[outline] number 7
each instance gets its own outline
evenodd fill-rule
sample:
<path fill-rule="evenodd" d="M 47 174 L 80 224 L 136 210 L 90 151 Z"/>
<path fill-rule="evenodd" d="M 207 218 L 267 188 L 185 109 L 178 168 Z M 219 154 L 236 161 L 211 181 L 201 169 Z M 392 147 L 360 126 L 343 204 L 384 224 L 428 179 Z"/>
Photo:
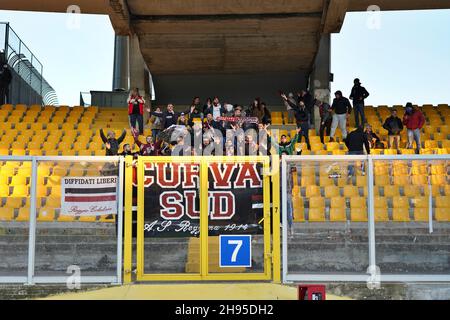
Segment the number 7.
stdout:
<path fill-rule="evenodd" d="M 242 240 L 228 240 L 228 244 L 231 245 L 236 245 L 235 249 L 234 250 L 231 258 L 231 262 L 236 262 L 238 253 L 239 251 L 242 246 L 243 242 Z"/>

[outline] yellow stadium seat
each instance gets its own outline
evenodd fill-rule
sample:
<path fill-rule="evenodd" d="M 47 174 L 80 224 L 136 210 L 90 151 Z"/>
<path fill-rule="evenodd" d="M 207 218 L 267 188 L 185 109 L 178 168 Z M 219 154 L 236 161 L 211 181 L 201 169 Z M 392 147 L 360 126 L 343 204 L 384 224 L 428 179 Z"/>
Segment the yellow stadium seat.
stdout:
<path fill-rule="evenodd" d="M 344 197 L 351 198 L 351 197 L 355 197 L 359 196 L 359 192 L 358 187 L 350 185 L 345 185 L 343 188 L 343 193 Z"/>
<path fill-rule="evenodd" d="M 13 187 L 13 191 L 11 195 L 11 196 L 16 197 L 27 197 L 29 194 L 29 190 L 27 186 L 25 185 L 17 185 Z"/>
<path fill-rule="evenodd" d="M 393 206 L 395 208 L 409 208 L 409 199 L 405 197 L 398 196 L 394 196 L 392 200 Z"/>
<path fill-rule="evenodd" d="M 433 175 L 429 178 L 431 178 L 431 184 L 434 185 L 446 185 L 447 183 L 447 176 L 445 175 Z"/>
<path fill-rule="evenodd" d="M 96 216 L 80 216 L 78 221 L 83 222 L 96 222 L 97 218 Z"/>
<path fill-rule="evenodd" d="M 428 183 L 428 181 L 427 176 L 423 175 L 416 175 L 411 177 L 411 183 L 414 185 L 424 185 Z"/>
<path fill-rule="evenodd" d="M 26 154 L 26 150 L 24 149 L 13 149 L 11 153 L 12 156 L 25 156 Z"/>
<path fill-rule="evenodd" d="M 301 196 L 296 195 L 295 197 L 294 195 L 292 199 L 293 203 L 293 220 L 297 222 L 301 222 L 305 221 L 304 214 L 304 205 L 303 198 L 299 197 Z"/>
<path fill-rule="evenodd" d="M 420 197 L 414 197 L 412 200 L 412 204 L 413 204 L 415 208 L 428 208 L 429 204 L 429 199 L 428 197 L 424 197 L 418 196 Z"/>
<path fill-rule="evenodd" d="M 366 187 L 368 185 L 367 178 L 366 176 L 357 176 L 356 179 L 356 185 L 359 187 Z"/>
<path fill-rule="evenodd" d="M 309 221 L 314 222 L 324 222 L 325 220 L 325 209 L 323 208 L 310 208 L 309 211 Z"/>
<path fill-rule="evenodd" d="M 316 152 L 324 150 L 323 144 L 319 143 L 317 144 L 315 144 L 311 145 L 311 151 Z"/>
<path fill-rule="evenodd" d="M 61 184 L 61 176 L 54 175 L 47 177 L 47 185 L 53 187 L 60 186 Z"/>
<path fill-rule="evenodd" d="M 1 147 L 0 150 L 0 155 L 4 155 L 5 156 L 9 155 L 9 148 L 5 148 Z"/>
<path fill-rule="evenodd" d="M 27 149 L 39 149 L 41 148 L 41 144 L 43 143 L 39 142 L 29 142 L 27 146 Z"/>
<path fill-rule="evenodd" d="M 334 186 L 334 179 L 328 177 L 330 176 L 327 175 L 321 175 L 319 178 L 319 182 L 320 186 L 324 187 L 329 186 Z"/>
<path fill-rule="evenodd" d="M 40 222 L 51 222 L 55 220 L 55 210 L 52 208 L 48 208 L 44 207 L 39 209 L 38 214 L 37 221 Z"/>
<path fill-rule="evenodd" d="M 347 221 L 346 210 L 346 208 L 344 207 L 336 207 L 330 209 L 330 221 L 337 222 L 343 222 Z"/>
<path fill-rule="evenodd" d="M 385 186 L 384 187 L 384 196 L 387 197 L 395 197 L 399 196 L 399 190 L 398 186 L 394 185 L 387 185 Z"/>
<path fill-rule="evenodd" d="M 355 208 L 351 208 L 350 213 L 352 223 L 353 222 L 367 222 L 368 218 L 367 217 L 367 208 L 361 207 L 353 207 Z"/>
<path fill-rule="evenodd" d="M 392 213 L 393 213 L 393 221 L 400 222 L 406 222 L 410 221 L 409 212 L 409 208 L 403 207 L 399 207 L 395 208 L 394 206 Z"/>
<path fill-rule="evenodd" d="M 340 144 L 336 142 L 328 142 L 326 145 L 326 149 L 329 151 L 333 151 L 341 149 L 340 148 Z"/>
<path fill-rule="evenodd" d="M 320 197 L 313 197 L 309 198 L 309 207 L 312 208 L 324 208 L 325 206 L 324 198 Z"/>
<path fill-rule="evenodd" d="M 436 207 L 439 208 L 450 208 L 450 196 L 437 196 L 436 199 Z"/>
<path fill-rule="evenodd" d="M 374 197 L 374 207 L 375 221 L 381 222 L 385 221 L 389 221 L 387 200 L 385 197 L 381 197 L 378 196 Z"/>
<path fill-rule="evenodd" d="M 64 123 L 61 128 L 61 129 L 65 131 L 68 130 L 74 130 L 75 126 L 74 123 Z"/>
<path fill-rule="evenodd" d="M 414 221 L 419 222 L 424 222 L 429 221 L 429 213 L 428 208 L 414 208 Z"/>
<path fill-rule="evenodd" d="M 87 148 L 87 144 L 84 142 L 75 142 L 73 146 L 73 149 L 78 151 L 81 150 L 86 150 Z"/>
<path fill-rule="evenodd" d="M 305 187 L 306 186 L 311 185 L 315 185 L 315 176 L 306 176 L 302 175 L 301 178 L 301 186 Z"/>
<path fill-rule="evenodd" d="M 420 187 L 419 189 L 417 185 L 405 185 L 404 187 L 403 185 L 404 196 L 408 197 L 412 197 L 419 196 L 420 194 Z"/>
<path fill-rule="evenodd" d="M 45 155 L 48 156 L 58 156 L 60 155 L 58 150 L 56 149 L 52 150 L 45 150 Z"/>
<path fill-rule="evenodd" d="M 14 186 L 27 185 L 27 177 L 25 176 L 17 175 L 13 177 L 12 176 L 11 185 Z"/>
<path fill-rule="evenodd" d="M 0 221 L 12 221 L 14 218 L 14 208 L 7 207 L 3 207 L 1 208 L 0 209 Z"/>
<path fill-rule="evenodd" d="M 17 123 L 15 126 L 15 129 L 22 131 L 22 132 L 28 129 L 28 123 L 22 122 L 21 123 Z"/>
<path fill-rule="evenodd" d="M 0 171 L 2 175 L 9 176 L 13 176 L 15 172 L 15 168 L 14 167 L 2 166 L 4 167 L 0 167 L 1 169 Z"/>
<path fill-rule="evenodd" d="M 57 167 L 53 167 L 52 172 L 52 176 L 55 176 L 62 177 L 66 176 L 67 172 L 67 168 L 65 167 L 59 166 L 55 166 Z"/>
<path fill-rule="evenodd" d="M 308 185 L 310 186 L 306 186 L 306 197 L 311 197 L 320 196 L 320 187 L 315 185 Z"/>
<path fill-rule="evenodd" d="M 393 177 L 393 183 L 396 185 L 407 185 L 411 183 L 411 182 L 410 176 L 406 175 L 398 175 Z"/>
<path fill-rule="evenodd" d="M 61 125 L 64 123 L 65 117 L 60 115 L 58 116 L 56 115 L 52 117 L 51 122 L 52 123 L 56 124 Z"/>
<path fill-rule="evenodd" d="M 431 149 L 434 148 L 438 148 L 438 144 L 437 141 L 433 140 L 426 140 L 424 146 L 425 144 L 425 148 Z"/>
<path fill-rule="evenodd" d="M 1 174 L 0 175 L 0 185 L 8 185 L 9 183 L 9 176 Z"/>
<path fill-rule="evenodd" d="M 350 207 L 353 208 L 365 208 L 367 207 L 366 202 L 366 198 L 364 197 L 354 196 L 350 198 Z"/>
<path fill-rule="evenodd" d="M 59 124 L 54 122 L 48 123 L 47 121 L 46 129 L 49 130 L 59 130 Z"/>
<path fill-rule="evenodd" d="M 17 198 L 11 197 L 10 197 L 6 199 L 5 207 L 10 208 L 19 208 L 23 206 L 24 198 L 16 197 Z"/>
<path fill-rule="evenodd" d="M 374 181 L 375 179 L 375 184 L 378 186 L 385 186 L 390 184 L 390 176 L 386 175 L 379 175 L 375 174 Z"/>
<path fill-rule="evenodd" d="M 59 222 L 71 222 L 75 221 L 75 217 L 74 216 L 62 215 L 60 214 L 57 220 Z"/>
<path fill-rule="evenodd" d="M 12 143 L 11 146 L 12 149 L 25 149 L 25 144 L 27 143 L 23 142 L 16 141 Z"/>
<path fill-rule="evenodd" d="M 406 162 L 401 162 L 397 163 L 394 163 L 392 171 L 393 175 L 396 176 L 408 175 L 409 174 L 409 170 L 408 165 Z"/>
<path fill-rule="evenodd" d="M 80 156 L 91 156 L 92 154 L 92 150 L 88 150 L 84 149 L 85 150 L 78 150 L 77 152 L 79 157 Z M 99 151 L 95 151 L 99 153 L 94 155 L 99 155 L 103 156 L 105 155 L 105 151 L 101 150 L 97 150 Z"/>
<path fill-rule="evenodd" d="M 14 107 L 12 104 L 4 104 L 1 106 L 1 110 L 12 111 Z"/>
<path fill-rule="evenodd" d="M 29 149 L 28 151 L 28 155 L 31 156 L 39 156 L 43 154 L 41 149 L 40 148 L 38 149 Z"/>
<path fill-rule="evenodd" d="M 413 149 L 398 149 L 400 150 L 400 154 L 407 155 L 413 155 L 415 154 L 415 150 Z"/>
<path fill-rule="evenodd" d="M 46 142 L 43 143 L 43 150 L 47 151 L 50 150 L 56 150 L 56 143 L 52 141 L 49 141 L 49 138 L 51 137 L 48 137 Z"/>
<path fill-rule="evenodd" d="M 339 187 L 333 186 L 326 186 L 324 189 L 324 194 L 326 198 L 330 198 L 339 197 Z"/>
<path fill-rule="evenodd" d="M 61 196 L 61 186 L 59 185 L 57 185 L 50 188 L 50 196 L 59 197 Z"/>
<path fill-rule="evenodd" d="M 46 200 L 45 207 L 56 208 L 60 208 L 61 206 L 61 199 L 62 198 L 58 197 L 50 196 L 52 197 L 47 197 Z"/>
<path fill-rule="evenodd" d="M 420 154 L 426 154 L 424 155 L 429 154 L 434 154 L 433 149 L 422 148 L 421 150 L 420 148 Z"/>
<path fill-rule="evenodd" d="M 435 217 L 437 221 L 450 222 L 450 208 L 448 207 L 446 208 L 436 208 L 435 211 Z"/>

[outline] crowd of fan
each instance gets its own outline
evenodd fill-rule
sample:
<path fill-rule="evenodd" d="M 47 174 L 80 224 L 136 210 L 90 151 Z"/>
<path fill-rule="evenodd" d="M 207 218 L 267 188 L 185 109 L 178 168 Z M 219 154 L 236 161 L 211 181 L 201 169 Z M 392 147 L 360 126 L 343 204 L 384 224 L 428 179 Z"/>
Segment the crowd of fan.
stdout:
<path fill-rule="evenodd" d="M 297 127 L 296 134 L 289 142 L 285 134 L 278 139 L 276 130 L 270 130 L 271 114 L 265 103 L 258 97 L 247 107 L 220 102 L 219 97 L 209 98 L 203 106 L 199 97 L 194 98 L 189 109 L 184 112 L 176 112 L 173 105 L 169 104 L 164 112 L 159 106 L 153 110 L 146 108 L 144 99 L 137 88 L 131 91 L 128 101 L 128 110 L 132 132 L 135 142 L 139 147 L 139 152 L 133 153 L 130 145 L 126 143 L 119 154 L 119 146 L 125 139 L 126 129 L 118 139 L 112 130 L 105 135 L 101 129 L 101 137 L 106 146 L 106 155 L 160 156 L 175 155 L 179 156 L 214 155 L 269 155 L 275 152 L 281 155 L 301 154 L 301 142 L 303 138 L 310 151 L 309 129 L 315 127 L 314 123 L 320 123 L 319 132 L 321 142 L 324 143 L 325 134 L 330 137 L 330 142 L 335 141 L 336 129 L 340 128 L 342 136 L 350 154 L 364 154 L 364 147 L 368 155 L 372 148 L 384 148 L 384 144 L 367 122 L 364 113 L 364 101 L 370 95 L 356 78 L 349 98 L 353 101 L 353 107 L 348 98 L 344 97 L 341 91 L 336 91 L 332 105 L 314 98 L 307 90 L 303 90 L 296 95 L 279 92 L 287 110 L 289 122 L 295 121 Z M 407 103 L 403 119 L 398 118 L 396 109 L 391 110 L 391 116 L 385 120 L 383 127 L 388 133 L 388 148 L 400 148 L 400 132 L 406 127 L 408 134 L 408 148 L 412 148 L 415 140 L 418 154 L 420 147 L 420 131 L 425 123 L 425 117 L 418 109 Z M 144 143 L 139 140 L 139 136 L 144 134 L 144 111 L 148 111 L 152 135 L 146 137 Z M 354 113 L 356 129 L 347 135 L 347 121 L 352 112 Z M 320 121 L 314 120 L 314 107 L 319 109 Z"/>

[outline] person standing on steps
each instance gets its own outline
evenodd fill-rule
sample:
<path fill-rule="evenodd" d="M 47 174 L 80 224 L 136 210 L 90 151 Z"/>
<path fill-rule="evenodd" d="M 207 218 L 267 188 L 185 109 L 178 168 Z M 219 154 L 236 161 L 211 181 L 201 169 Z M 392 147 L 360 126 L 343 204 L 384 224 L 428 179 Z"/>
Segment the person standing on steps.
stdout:
<path fill-rule="evenodd" d="M 366 122 L 365 114 L 364 112 L 365 100 L 369 95 L 368 91 L 363 87 L 361 85 L 360 79 L 356 78 L 354 81 L 354 85 L 353 87 L 349 98 L 354 101 L 353 102 L 353 106 L 355 119 L 355 126 L 358 127 L 365 124 Z M 360 123 L 360 119 L 361 117 L 361 121 Z"/>

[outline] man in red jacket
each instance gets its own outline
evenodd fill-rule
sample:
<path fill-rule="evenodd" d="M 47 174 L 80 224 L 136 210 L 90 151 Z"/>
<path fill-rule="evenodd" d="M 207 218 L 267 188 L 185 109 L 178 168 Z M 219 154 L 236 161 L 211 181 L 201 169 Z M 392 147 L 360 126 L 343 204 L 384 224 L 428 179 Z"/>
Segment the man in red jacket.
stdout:
<path fill-rule="evenodd" d="M 408 141 L 407 148 L 412 150 L 414 141 L 416 142 L 416 153 L 420 153 L 421 145 L 421 141 L 420 132 L 425 123 L 425 118 L 422 112 L 415 107 L 413 107 L 412 103 L 407 103 L 406 108 L 405 114 L 403 118 L 403 123 L 407 129 Z"/>
<path fill-rule="evenodd" d="M 142 135 L 144 132 L 143 118 L 145 101 L 143 97 L 139 93 L 139 88 L 134 88 L 131 92 L 127 101 L 128 103 L 128 111 L 130 122 L 130 124 L 133 129 L 136 129 L 136 124 L 140 125 L 139 126 L 139 133 Z M 146 110 L 149 111 L 149 109 Z"/>

